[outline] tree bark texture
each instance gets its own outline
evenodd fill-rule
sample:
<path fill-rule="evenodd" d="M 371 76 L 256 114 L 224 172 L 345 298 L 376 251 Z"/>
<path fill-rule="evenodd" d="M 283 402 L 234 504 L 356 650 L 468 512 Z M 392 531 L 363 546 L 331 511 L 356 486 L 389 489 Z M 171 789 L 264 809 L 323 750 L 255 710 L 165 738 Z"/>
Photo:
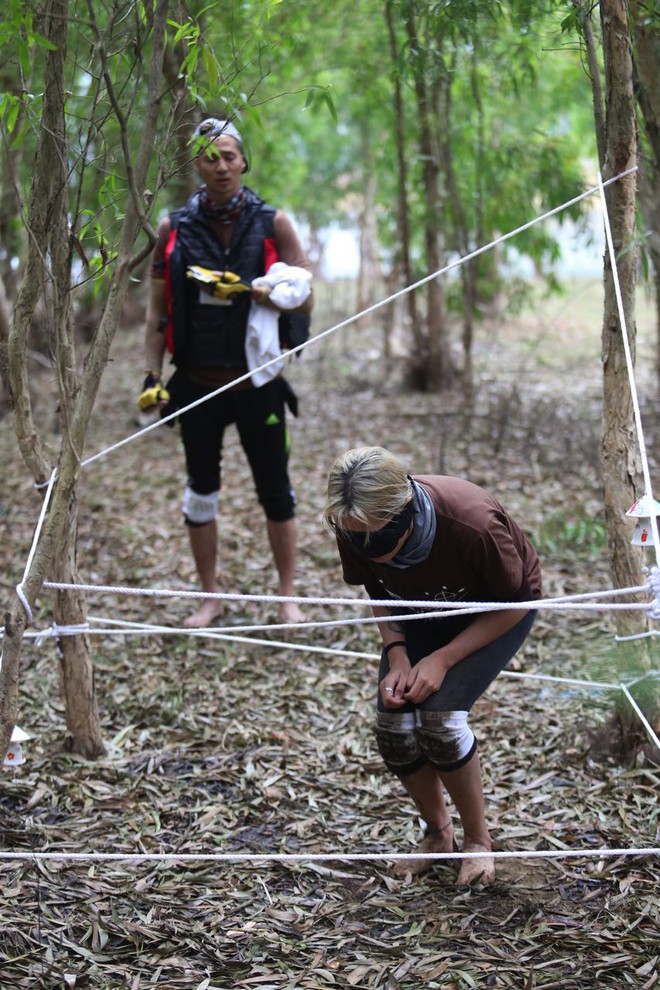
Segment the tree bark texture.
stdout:
<path fill-rule="evenodd" d="M 630 544 L 630 525 L 624 514 L 637 496 L 636 484 L 640 473 L 638 438 L 635 431 L 631 390 L 625 356 L 623 332 L 618 310 L 611 260 L 607 251 L 604 262 L 604 312 L 602 336 L 603 382 L 603 433 L 602 448 L 604 499 L 608 533 L 611 574 L 615 588 L 643 584 L 641 551 Z M 625 0 L 601 0 L 606 103 L 606 157 L 603 174 L 606 179 L 624 172 L 636 164 L 637 152 L 632 53 Z M 634 248 L 636 175 L 633 173 L 607 187 L 606 199 L 630 350 L 634 362 L 636 337 L 635 302 L 637 252 Z M 647 625 L 643 613 L 616 612 L 619 634 L 638 632 Z"/>
<path fill-rule="evenodd" d="M 436 102 L 434 98 L 437 77 L 427 68 L 424 43 L 418 34 L 415 5 L 410 3 L 406 16 L 406 24 L 410 48 L 414 58 L 414 85 L 419 123 L 419 148 L 423 163 L 423 182 L 425 206 L 424 221 L 425 258 L 428 274 L 439 270 L 443 265 L 442 198 L 440 180 L 439 149 L 435 139 L 433 113 Z M 450 358 L 444 307 L 444 288 L 440 277 L 426 283 L 426 302 L 427 350 L 424 373 L 428 389 L 436 392 L 449 383 L 451 378 Z"/>
<path fill-rule="evenodd" d="M 641 125 L 646 140 L 640 142 L 639 194 L 641 211 L 645 226 L 644 240 L 652 266 L 656 308 L 656 367 L 658 390 L 660 394 L 660 19 L 656 0 L 631 0 L 630 8 L 633 31 L 634 48 L 635 92 Z"/>
<path fill-rule="evenodd" d="M 398 173 L 397 192 L 397 215 L 400 237 L 400 262 L 405 287 L 412 285 L 415 280 L 411 258 L 410 237 L 410 221 L 408 199 L 408 168 L 406 152 L 405 121 L 404 103 L 401 78 L 400 55 L 398 46 L 392 0 L 386 0 L 385 10 L 394 76 L 394 113 L 397 153 L 397 169 Z M 415 292 L 409 292 L 406 297 L 408 314 L 415 353 L 421 356 L 425 353 L 425 342 L 421 327 L 418 306 Z"/>
<path fill-rule="evenodd" d="M 607 153 L 606 139 L 605 109 L 597 49 L 592 20 L 592 9 L 591 4 L 585 4 L 583 0 L 574 0 L 574 4 L 583 14 L 583 28 L 589 74 L 592 91 L 592 99 L 599 166 L 603 170 Z"/>
<path fill-rule="evenodd" d="M 66 736 L 63 749 L 92 759 L 106 752 L 103 744 L 99 717 L 90 640 L 89 634 L 81 630 L 79 634 L 59 636 L 58 643 L 62 688 L 65 700 Z M 80 583 L 76 560 L 77 502 L 73 493 L 66 514 L 65 528 L 72 538 L 67 539 L 56 561 L 55 580 L 59 583 Z M 54 610 L 55 623 L 61 627 L 85 626 L 87 619 L 87 607 L 85 593 L 74 590 L 62 590 L 55 593 Z"/>

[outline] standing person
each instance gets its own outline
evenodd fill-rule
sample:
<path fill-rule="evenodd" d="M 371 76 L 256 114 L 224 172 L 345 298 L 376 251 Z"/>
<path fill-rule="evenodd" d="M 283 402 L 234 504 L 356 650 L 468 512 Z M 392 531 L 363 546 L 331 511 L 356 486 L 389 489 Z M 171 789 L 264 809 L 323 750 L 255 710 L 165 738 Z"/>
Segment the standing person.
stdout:
<path fill-rule="evenodd" d="M 482 856 L 462 859 L 457 882 L 493 881 L 495 872 L 490 835 L 486 824 L 482 780 L 476 739 L 468 724 L 469 710 L 521 646 L 532 626 L 535 612 L 506 609 L 443 617 L 424 618 L 425 609 L 401 608 L 373 606 L 382 638 L 375 734 L 379 751 L 388 769 L 400 778 L 427 826 L 417 860 L 401 860 L 395 867 L 399 875 L 422 873 L 434 864 L 424 853 L 450 852 L 455 848 L 453 825 L 445 803 L 443 785 L 461 816 L 464 853 L 477 852 Z M 345 582 L 364 585 L 371 599 L 442 602 L 525 602 L 541 597 L 541 572 L 537 553 L 523 532 L 497 500 L 476 485 L 458 478 L 432 475 L 409 476 L 401 461 L 382 447 L 354 448 L 338 458 L 330 471 L 324 517 L 336 536 Z M 420 617 L 402 621 L 387 617 L 408 614 Z"/>
<path fill-rule="evenodd" d="M 202 185 L 185 206 L 160 221 L 151 267 L 151 285 L 146 324 L 146 377 L 138 404 L 142 410 L 155 403 L 167 411 L 186 406 L 249 372 L 246 340 L 255 309 L 262 319 L 280 313 L 270 288 L 261 277 L 278 261 L 309 278 L 308 263 L 290 219 L 243 184 L 242 177 L 249 167 L 240 133 L 231 122 L 209 117 L 194 131 L 191 148 Z M 217 513 L 221 483 L 220 469 L 224 429 L 234 422 L 251 469 L 258 497 L 265 513 L 268 537 L 279 578 L 279 595 L 293 596 L 296 548 L 295 497 L 288 475 L 289 440 L 284 405 L 296 412 L 295 395 L 278 371 L 262 373 L 256 386 L 251 378 L 179 416 L 188 476 L 182 505 L 192 551 L 203 592 L 217 593 Z M 220 599 L 203 599 L 201 606 L 183 622 L 188 629 L 208 626 L 224 609 Z M 281 603 L 279 616 L 286 622 L 297 622 L 303 617 L 296 603 Z M 164 391 L 161 385 L 162 362 L 167 349 L 176 368 Z M 201 266 L 201 276 L 212 277 L 209 287 L 196 281 L 189 266 Z M 311 312 L 311 287 L 305 283 L 307 297 L 296 311 Z"/>

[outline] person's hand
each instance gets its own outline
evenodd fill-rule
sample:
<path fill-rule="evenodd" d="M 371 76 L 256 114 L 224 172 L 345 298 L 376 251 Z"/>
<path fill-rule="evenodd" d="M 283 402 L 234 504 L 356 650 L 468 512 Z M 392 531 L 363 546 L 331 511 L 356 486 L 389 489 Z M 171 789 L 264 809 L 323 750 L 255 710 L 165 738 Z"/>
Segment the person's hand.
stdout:
<path fill-rule="evenodd" d="M 394 669 L 389 671 L 387 675 L 381 680 L 379 687 L 383 704 L 388 708 L 398 708 L 407 702 L 404 696 L 404 692 L 406 685 L 407 671 Z"/>
<path fill-rule="evenodd" d="M 238 274 L 228 271 L 214 273 L 220 277 L 213 286 L 213 297 L 220 299 L 226 299 L 235 294 L 251 291 L 251 286 L 242 280 Z"/>
<path fill-rule="evenodd" d="M 146 376 L 143 385 L 143 389 L 138 397 L 137 402 L 138 409 L 142 412 L 153 409 L 157 406 L 160 412 L 166 407 L 170 400 L 170 395 L 167 389 L 163 386 L 159 375 L 149 370 Z"/>
<path fill-rule="evenodd" d="M 264 306 L 267 303 L 272 289 L 265 283 L 260 284 L 253 282 L 251 289 L 251 297 L 253 301 Z"/>
<path fill-rule="evenodd" d="M 434 653 L 425 657 L 410 670 L 403 693 L 404 701 L 419 704 L 425 700 L 432 694 L 439 690 L 449 669 L 438 654 Z"/>
<path fill-rule="evenodd" d="M 194 280 L 207 292 L 215 298 L 223 300 L 227 299 L 234 294 L 251 291 L 251 286 L 238 275 L 229 271 L 210 270 L 197 265 L 190 265 L 186 271 L 186 276 Z"/>

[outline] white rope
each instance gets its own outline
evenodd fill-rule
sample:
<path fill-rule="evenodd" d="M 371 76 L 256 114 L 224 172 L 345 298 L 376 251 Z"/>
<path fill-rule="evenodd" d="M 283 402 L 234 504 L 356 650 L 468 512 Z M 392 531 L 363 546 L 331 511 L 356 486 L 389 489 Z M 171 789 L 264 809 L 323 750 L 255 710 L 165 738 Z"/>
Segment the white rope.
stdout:
<path fill-rule="evenodd" d="M 184 854 L 62 853 L 8 852 L 0 851 L 0 859 L 80 861 L 181 862 L 248 862 L 252 864 L 270 862 L 361 861 L 417 859 L 418 853 L 371 854 Z M 498 238 L 315 336 L 288 352 L 291 356 L 332 333 L 356 321 L 591 195 L 598 190 L 601 196 L 627 361 L 630 375 L 632 365 L 603 187 L 635 171 L 636 166 L 604 182 L 599 174 L 597 186 Z M 591 610 L 645 608 L 653 618 L 660 616 L 658 584 L 650 583 L 655 595 L 654 605 L 608 603 L 604 605 L 584 602 L 587 596 L 523 603 L 442 603 L 442 612 L 425 614 L 443 616 L 504 609 L 577 608 Z M 161 597 L 216 598 L 231 601 L 294 602 L 317 604 L 363 604 L 370 607 L 381 603 L 374 601 L 313 599 L 308 598 L 176 592 L 56 583 L 48 582 L 43 586 L 65 590 L 105 591 L 110 593 Z M 607 849 L 427 854 L 429 859 L 494 858 L 568 858 L 658 855 L 660 848 L 653 847 L 645 849 Z M 81 467 L 87 466 L 109 453 L 167 423 L 182 413 L 248 379 L 252 373 L 248 373 L 238 379 L 82 461 Z M 652 498 L 640 413 L 633 380 L 631 384 L 647 493 Z M 29 572 L 56 474 L 53 470 L 26 568 L 24 580 Z M 75 635 L 90 629 L 86 623 L 78 626 L 58 627 L 54 625 L 43 636 Z M 622 689 L 659 748 L 660 742 L 625 685 L 611 685 Z M 346 619 L 331 623 L 280 624 L 246 629 L 264 628 L 269 629 L 345 624 Z M 240 630 L 233 626 L 233 633 L 223 636 L 216 630 L 191 630 L 189 634 L 200 635 L 203 631 L 216 638 L 244 640 L 234 634 Z M 656 550 L 656 561 L 660 567 L 660 543 L 656 519 L 652 514 L 651 524 Z M 571 679 L 551 677 L 547 675 L 525 675 L 504 671 L 511 676 L 525 676 L 574 684 L 583 683 Z M 618 590 L 594 594 L 604 597 L 650 590 L 647 585 L 641 588 Z M 439 603 L 418 602 L 411 605 L 398 600 L 399 607 L 414 607 L 426 610 L 438 608 Z M 16 590 L 31 623 L 32 612 L 23 592 L 21 581 Z M 280 359 L 273 359 L 256 370 L 265 370 Z M 375 618 L 351 620 L 355 623 L 374 622 Z M 391 599 L 381 604 L 392 608 Z M 401 616 L 398 621 L 416 616 Z M 281 644 L 292 649 L 292 643 Z"/>
<path fill-rule="evenodd" d="M 1 850 L 0 860 L 79 862 L 186 863 L 224 862 L 229 863 L 246 863 L 252 865 L 272 863 L 337 862 L 367 862 L 401 860 L 406 861 L 419 859 L 419 852 L 407 853 L 394 852 L 382 853 L 291 853 L 132 853 L 70 852 L 66 851 L 46 852 L 24 850 L 20 851 L 7 851 Z M 606 858 L 636 856 L 654 856 L 660 854 L 660 847 L 627 848 L 611 848 L 556 850 L 519 850 L 511 851 L 424 853 L 424 858 L 429 860 L 498 859 L 545 859 Z"/>
<path fill-rule="evenodd" d="M 457 607 L 457 603 L 447 603 L 447 608 L 436 610 L 426 602 L 420 603 L 426 610 L 423 615 L 427 619 L 447 619 L 451 617 L 483 613 L 503 609 L 527 611 L 543 606 L 549 608 L 584 611 L 629 610 L 644 610 L 648 607 L 642 603 L 623 603 L 597 604 L 543 601 L 535 600 L 525 603 L 471 603 L 465 608 Z M 188 634 L 198 634 L 280 631 L 329 629 L 344 626 L 374 625 L 381 620 L 376 616 L 367 616 L 362 618 L 342 618 L 334 620 L 233 625 L 227 626 L 217 625 L 191 630 Z M 154 597 L 215 598 L 236 598 L 243 600 L 265 599 L 280 601 L 314 602 L 319 600 L 296 598 L 292 599 L 275 596 L 234 596 L 222 593 L 215 595 L 202 592 L 191 592 L 159 590 L 144 591 L 139 589 L 123 589 L 111 587 L 57 584 L 58 588 L 75 588 L 85 590 L 106 590 L 114 593 L 143 594 Z M 389 621 L 406 622 L 419 619 L 419 614 L 389 614 Z M 365 601 L 350 599 L 351 604 L 370 604 Z M 325 604 L 337 604 L 337 600 L 331 600 Z M 178 631 L 173 627 L 165 627 L 173 632 Z M 65 627 L 59 627 L 59 631 L 62 635 Z M 84 631 L 76 628 L 72 634 Z M 396 602 L 403 607 L 406 603 Z M 5 630 L 0 626 L 0 632 Z"/>
<path fill-rule="evenodd" d="M 376 625 L 381 619 L 372 615 L 361 618 L 341 618 L 334 620 L 270 623 L 204 627 L 200 628 L 198 632 L 228 631 L 233 632 L 252 632 L 330 629 L 346 626 Z M 527 611 L 538 607 L 537 601 L 524 603 L 511 603 L 507 605 L 499 603 L 469 603 L 467 608 L 456 607 L 456 603 L 452 603 L 449 609 L 435 610 L 425 602 L 424 607 L 429 610 L 424 612 L 425 619 L 436 619 L 441 620 L 456 616 L 471 615 L 506 608 L 513 610 Z M 590 605 L 585 603 L 572 604 L 567 602 L 563 604 L 552 604 L 548 606 L 570 610 L 604 611 L 609 610 L 644 610 L 648 607 L 644 603 Z M 180 597 L 213 598 L 219 596 L 198 592 L 163 592 L 165 597 Z M 407 622 L 419 619 L 419 614 L 390 614 L 388 617 L 391 622 Z M 127 593 L 141 594 L 138 589 L 122 589 Z M 305 601 L 305 599 L 276 598 L 281 601 Z M 246 596 L 238 596 L 240 600 L 245 600 Z M 253 596 L 258 599 L 267 596 Z M 104 589 L 117 591 L 120 589 Z"/>
<path fill-rule="evenodd" d="M 660 619 L 660 570 L 657 566 L 651 569 L 649 577 L 649 588 L 654 597 L 654 601 L 648 611 L 649 616 L 653 619 Z M 655 524 L 657 519 L 654 514 L 652 518 Z"/>
<path fill-rule="evenodd" d="M 28 600 L 23 590 L 23 586 L 21 581 L 15 588 L 16 593 L 23 607 L 26 614 L 28 625 L 33 621 L 33 614 Z"/>
<path fill-rule="evenodd" d="M 617 635 L 614 637 L 615 641 L 620 642 L 632 641 L 640 639 L 649 638 L 660 636 L 660 630 L 653 629 L 648 631 L 635 634 L 625 635 L 626 636 Z"/>
<path fill-rule="evenodd" d="M 54 469 L 47 484 L 47 489 L 42 504 L 40 513 L 27 560 L 22 580 L 16 587 L 16 593 L 23 607 L 27 617 L 28 625 L 33 621 L 33 614 L 28 600 L 24 592 L 23 587 L 28 577 L 35 554 L 46 514 L 47 509 L 53 489 L 56 476 L 56 470 Z"/>
<path fill-rule="evenodd" d="M 660 680 L 660 670 L 656 669 L 656 670 L 643 672 L 637 675 L 630 680 L 625 681 L 626 686 L 630 688 L 646 680 Z"/>
<path fill-rule="evenodd" d="M 113 622 L 125 628 L 118 630 L 110 629 L 98 629 L 103 633 L 113 633 L 117 631 L 130 635 L 140 632 L 148 634 L 164 634 L 203 635 L 208 638 L 254 645 L 266 646 L 275 649 L 283 648 L 307 652 L 321 653 L 329 655 L 372 660 L 378 661 L 380 653 L 352 651 L 344 649 L 319 646 L 241 636 L 208 630 L 192 630 L 114 619 Z M 593 688 L 616 690 L 621 688 L 621 683 L 600 682 L 549 675 L 510 671 L 505 669 L 500 676 L 545 681 L 593 689 Z M 102 623 L 103 619 L 90 616 L 88 620 L 92 623 Z"/>
<path fill-rule="evenodd" d="M 74 590 L 132 596 L 141 596 L 159 598 L 192 598 L 234 602 L 277 603 L 293 603 L 305 605 L 343 605 L 364 607 L 411 608 L 424 610 L 427 616 L 446 613 L 463 614 L 482 611 L 547 609 L 585 609 L 589 610 L 630 609 L 648 609 L 648 603 L 615 603 L 599 604 L 590 600 L 632 594 L 637 594 L 647 591 L 647 585 L 568 596 L 512 602 L 498 602 L 442 601 L 394 599 L 367 599 L 319 596 L 283 596 L 279 595 L 194 591 L 179 589 L 141 588 L 122 586 L 98 585 L 58 582 L 44 582 L 43 587 L 58 590 Z M 416 615 L 395 618 L 420 618 Z M 292 623 L 286 627 L 292 627 L 298 624 Z"/>
<path fill-rule="evenodd" d="M 101 626 L 106 620 L 99 617 L 89 616 L 89 622 L 97 625 L 84 630 L 92 635 L 181 635 L 189 637 L 200 636 L 206 638 L 274 649 L 281 649 L 376 661 L 380 658 L 378 653 L 354 651 L 328 646 L 316 646 L 308 644 L 238 635 L 226 632 L 217 627 L 190 629 L 145 623 L 127 620 L 113 619 L 114 626 Z M 521 679 L 535 680 L 584 688 L 590 690 L 619 690 L 624 686 L 622 682 L 604 682 L 525 672 L 515 672 L 504 669 L 499 676 Z M 52 626 L 40 632 L 26 632 L 26 638 L 33 637 L 37 645 L 53 634 Z M 625 684 L 629 687 L 651 675 L 646 675 Z"/>
<path fill-rule="evenodd" d="M 590 189 L 482 246 L 430 274 L 319 333 L 297 346 L 287 351 L 287 356 L 293 356 L 346 326 L 363 318 L 433 280 L 455 269 L 465 263 L 534 226 L 587 198 L 600 190 L 601 184 Z M 168 423 L 187 411 L 251 378 L 253 374 L 266 370 L 280 361 L 282 357 L 277 357 L 184 407 L 164 417 L 82 461 L 80 467 L 85 467 L 108 454 Z M 638 170 L 636 166 L 605 181 L 602 185 L 607 186 Z"/>
<path fill-rule="evenodd" d="M 644 603 L 590 603 L 586 594 L 574 595 L 575 601 L 568 597 L 532 600 L 525 602 L 430 602 L 426 600 L 390 600 L 265 595 L 161 589 L 144 589 L 116 586 L 74 584 L 59 582 L 44 582 L 44 587 L 60 590 L 74 590 L 159 598 L 208 599 L 214 600 L 269 603 L 290 602 L 301 604 L 379 606 L 423 609 L 426 619 L 444 619 L 454 616 L 478 614 L 490 611 L 512 610 L 527 611 L 540 608 L 587 611 L 646 610 L 649 606 Z M 247 632 L 288 631 L 296 629 L 328 629 L 343 626 L 375 625 L 380 619 L 374 615 L 361 618 L 342 618 L 334 620 L 270 623 L 205 627 L 209 631 Z M 646 585 L 594 593 L 591 597 L 604 598 L 646 591 Z M 419 614 L 389 614 L 389 621 L 408 622 L 419 618 Z"/>
<path fill-rule="evenodd" d="M 658 748 L 660 751 L 660 740 L 638 704 L 637 703 L 626 686 L 621 684 L 621 689 L 641 721 L 649 736 Z"/>
<path fill-rule="evenodd" d="M 58 638 L 62 636 L 70 636 L 88 633 L 90 629 L 88 621 L 83 623 L 59 626 L 55 623 L 37 634 L 35 638 L 36 645 L 39 645 L 48 638 Z"/>
<path fill-rule="evenodd" d="M 334 620 L 253 624 L 201 627 L 195 631 L 199 633 L 230 632 L 236 633 L 243 632 L 257 632 L 332 629 L 347 626 L 354 626 L 373 625 L 382 620 L 372 616 L 353 619 L 342 618 Z M 425 618 L 442 620 L 457 615 L 468 615 L 488 610 L 468 609 L 464 611 L 446 612 L 430 612 L 425 614 Z M 421 617 L 417 615 L 397 615 L 393 614 L 389 616 L 389 621 L 404 622 L 413 621 Z M 640 604 L 639 609 L 646 607 Z M 623 608 L 626 606 L 610 606 Z"/>

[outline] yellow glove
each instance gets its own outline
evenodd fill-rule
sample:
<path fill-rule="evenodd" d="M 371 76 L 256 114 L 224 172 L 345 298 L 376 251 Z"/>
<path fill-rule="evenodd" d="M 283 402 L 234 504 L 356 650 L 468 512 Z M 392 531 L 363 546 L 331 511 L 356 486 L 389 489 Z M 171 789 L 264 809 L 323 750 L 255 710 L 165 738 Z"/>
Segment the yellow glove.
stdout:
<path fill-rule="evenodd" d="M 187 267 L 186 275 L 195 281 L 216 298 L 225 300 L 233 294 L 251 291 L 251 285 L 240 278 L 237 274 L 228 271 L 217 272 L 195 265 Z"/>
<path fill-rule="evenodd" d="M 148 373 L 143 384 L 143 390 L 137 400 L 137 406 L 140 411 L 145 411 L 162 403 L 166 403 L 170 401 L 170 395 L 168 391 L 162 384 L 159 378 L 152 373 Z"/>

